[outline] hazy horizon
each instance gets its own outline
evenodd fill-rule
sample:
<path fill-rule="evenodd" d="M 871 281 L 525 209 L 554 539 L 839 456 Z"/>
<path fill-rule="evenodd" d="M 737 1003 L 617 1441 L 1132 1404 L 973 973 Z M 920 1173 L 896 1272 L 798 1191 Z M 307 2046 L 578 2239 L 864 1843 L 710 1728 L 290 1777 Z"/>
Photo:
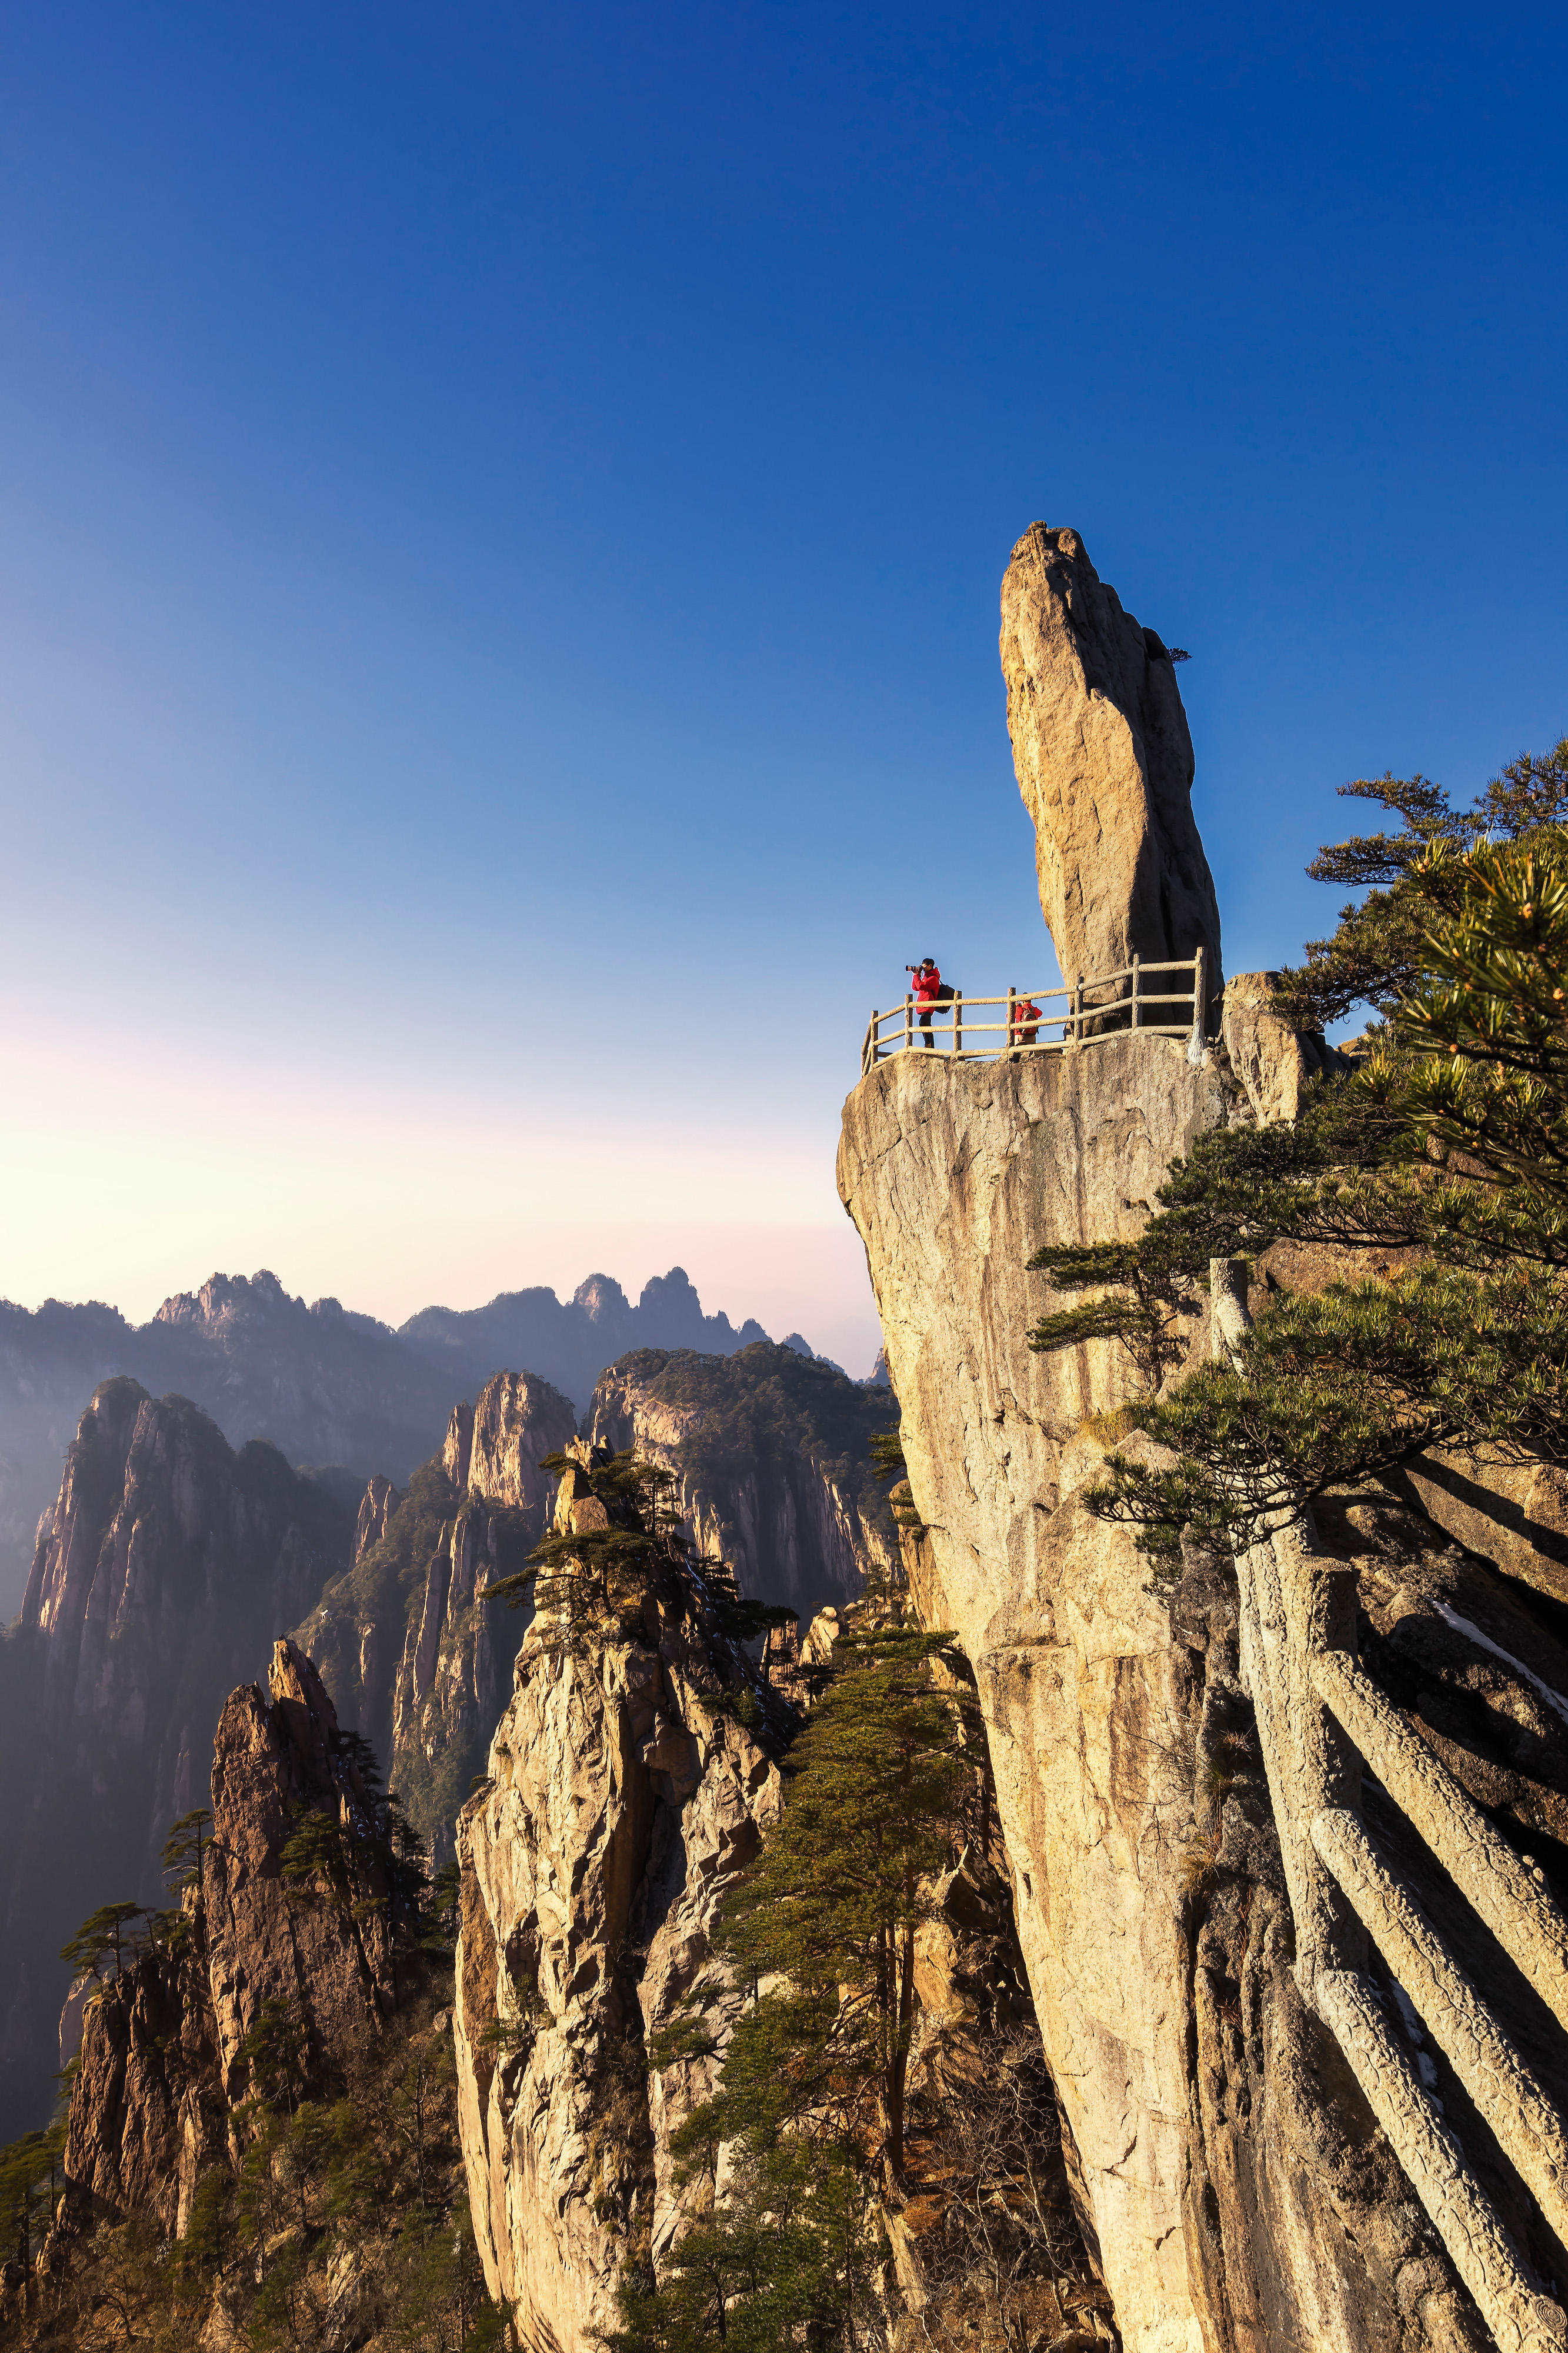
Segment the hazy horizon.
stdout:
<path fill-rule="evenodd" d="M 747 1278 L 738 1273 L 731 1286 L 736 1298 L 720 1297 L 699 1280 L 691 1266 L 679 1254 L 634 1279 L 596 1260 L 570 1278 L 527 1272 L 492 1283 L 474 1296 L 429 1296 L 410 1308 L 385 1311 L 330 1284 L 320 1286 L 291 1282 L 286 1271 L 263 1260 L 252 1267 L 214 1266 L 197 1279 L 173 1282 L 156 1295 L 117 1297 L 108 1291 L 95 1291 L 68 1298 L 54 1291 L 28 1300 L 0 1293 L 9 1304 L 35 1313 L 51 1300 L 65 1305 L 100 1304 L 117 1309 L 132 1326 L 148 1324 L 169 1298 L 195 1294 L 214 1277 L 253 1279 L 263 1271 L 276 1276 L 286 1293 L 310 1305 L 321 1297 L 335 1298 L 345 1310 L 372 1314 L 395 1332 L 424 1309 L 442 1308 L 462 1313 L 485 1307 L 500 1297 L 542 1288 L 551 1291 L 563 1304 L 570 1303 L 577 1290 L 593 1276 L 605 1276 L 617 1282 L 634 1309 L 647 1283 L 681 1269 L 690 1280 L 706 1316 L 725 1314 L 737 1331 L 749 1320 L 759 1322 L 776 1343 L 792 1335 L 806 1339 L 817 1354 L 843 1362 L 854 1378 L 868 1375 L 882 1346 L 880 1330 L 872 1306 L 859 1321 L 841 1322 L 834 1328 L 852 1354 L 866 1354 L 865 1365 L 845 1361 L 840 1353 L 783 1310 L 799 1293 L 763 1283 L 757 1293 L 782 1303 L 771 1315 L 740 1295 L 737 1286 Z M 755 1243 L 756 1229 L 737 1229 L 737 1245 L 749 1254 Z M 694 1249 L 708 1242 L 716 1265 L 723 1262 L 722 1245 L 712 1254 L 710 1238 L 696 1236 Z M 837 1294 L 825 1286 L 822 1301 L 836 1301 Z"/>
<path fill-rule="evenodd" d="M 866 1020 L 926 952 L 972 993 L 1052 979 L 996 663 L 997 589 L 1013 543 L 1034 519 L 1075 526 L 1128 608 L 1193 656 L 1179 672 L 1197 752 L 1194 808 L 1215 877 L 1232 973 L 1289 961 L 1338 909 L 1302 867 L 1344 824 L 1342 780 L 1420 770 L 1466 797 L 1505 761 L 1568 727 L 1562 411 L 1564 197 L 1553 109 L 1568 38 L 1558 14 L 1197 13 L 637 11 L 211 10 L 156 0 L 133 16 L 86 4 L 16 20 L 1 98 L 5 367 L 0 377 L 0 1076 L 10 1144 L 0 1194 L 0 1292 L 153 1307 L 210 1271 L 258 1269 L 391 1320 L 516 1285 L 686 1264 L 703 1298 L 865 1368 L 877 1339 L 862 1255 L 834 1192 L 834 1147 Z"/>

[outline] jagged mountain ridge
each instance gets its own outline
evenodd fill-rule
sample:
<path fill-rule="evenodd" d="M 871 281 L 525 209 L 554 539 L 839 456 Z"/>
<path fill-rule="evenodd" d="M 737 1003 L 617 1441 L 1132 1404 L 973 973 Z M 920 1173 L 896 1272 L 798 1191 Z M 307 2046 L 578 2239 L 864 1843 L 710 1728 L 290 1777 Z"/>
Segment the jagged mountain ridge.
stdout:
<path fill-rule="evenodd" d="M 318 1662 L 343 1721 L 361 1725 L 438 1862 L 450 1856 L 452 1825 L 510 1694 L 512 1665 L 529 1618 L 483 1602 L 487 1578 L 521 1565 L 553 1507 L 554 1482 L 540 1466 L 576 1435 L 571 1398 L 531 1374 L 501 1373 L 448 1415 L 445 1442 L 400 1493 L 383 1477 L 367 1482 L 356 1514 L 332 1482 L 300 1474 L 265 1440 L 233 1450 L 214 1420 L 185 1398 L 153 1398 L 126 1376 L 101 1384 L 70 1445 L 58 1499 L 39 1536 L 23 1617 L 0 1643 L 0 1752 L 20 1799 L 0 1828 L 0 1878 L 8 1936 L 0 1957 L 0 2129 L 35 2123 L 47 2111 L 56 2023 L 68 1982 L 58 1951 L 110 1881 L 126 1900 L 159 1900 L 161 1844 L 174 1818 L 205 1798 L 201 1763 L 228 1690 L 259 1671 L 274 1641 L 291 1631 Z M 692 1542 L 732 1556 L 747 1591 L 812 1614 L 824 1600 L 847 1601 L 887 1559 L 891 1528 L 867 1459 L 867 1432 L 888 1419 L 887 1393 L 856 1384 L 829 1366 L 763 1341 L 726 1358 L 687 1352 L 636 1352 L 605 1376 L 589 1418 L 598 1434 L 637 1446 L 677 1471 Z"/>
<path fill-rule="evenodd" d="M 350 1553 L 353 1516 L 263 1440 L 234 1451 L 216 1424 L 185 1398 L 157 1399 L 123 1376 L 100 1387 L 68 1450 L 58 1500 L 40 1534 L 22 1616 L 0 1640 L 0 1764 L 12 1801 L 0 1819 L 0 2137 L 40 2121 L 51 2105 L 56 2023 L 69 1978 L 58 1950 L 90 1909 L 105 1900 L 162 1901 L 161 1849 L 172 1820 L 205 1798 L 206 1757 L 226 1694 L 256 1670 Z"/>
<path fill-rule="evenodd" d="M 317 1660 L 342 1716 L 360 1724 L 389 1763 L 389 1777 L 441 1862 L 451 1853 L 452 1825 L 511 1693 L 511 1669 L 530 1616 L 486 1606 L 481 1592 L 489 1576 L 520 1565 L 550 1520 L 555 1482 L 539 1465 L 576 1435 L 569 1398 L 530 1373 L 494 1375 L 472 1409 L 454 1408 L 442 1451 L 416 1472 L 405 1494 L 368 1493 L 355 1559 L 295 1630 L 295 1639 Z M 677 1474 L 681 1517 L 696 1552 L 727 1558 L 747 1595 L 795 1609 L 806 1621 L 825 1604 L 848 1602 L 893 1559 L 892 1520 L 869 1461 L 869 1436 L 889 1419 L 888 1391 L 856 1383 L 825 1362 L 763 1340 L 725 1356 L 669 1350 L 632 1351 L 602 1375 L 584 1419 L 593 1440 L 635 1450 Z"/>
<path fill-rule="evenodd" d="M 748 1317 L 737 1331 L 724 1314 L 705 1314 L 696 1290 L 681 1267 L 647 1282 L 635 1307 L 618 1282 L 600 1272 L 588 1276 L 566 1303 L 543 1286 L 499 1295 L 482 1308 L 460 1312 L 439 1307 L 426 1308 L 400 1326 L 397 1336 L 430 1361 L 458 1375 L 457 1386 L 483 1381 L 502 1366 L 528 1366 L 566 1394 L 584 1413 L 603 1370 L 632 1348 L 653 1346 L 724 1356 L 769 1337 L 758 1322 Z"/>
<path fill-rule="evenodd" d="M 236 1447 L 257 1436 L 276 1444 L 293 1464 L 347 1464 L 363 1480 L 379 1472 L 401 1484 L 438 1447 L 453 1401 L 506 1366 L 527 1366 L 585 1409 L 600 1370 L 632 1345 L 695 1346 L 721 1354 L 766 1336 L 751 1319 L 737 1333 L 724 1315 L 707 1315 L 683 1269 L 650 1280 L 635 1307 L 609 1276 L 592 1274 L 565 1303 L 547 1288 L 504 1293 L 472 1312 L 427 1307 L 398 1330 L 325 1297 L 308 1305 L 266 1270 L 251 1277 L 215 1274 L 199 1290 L 169 1297 L 149 1323 L 133 1326 L 111 1305 L 49 1301 L 34 1312 L 0 1300 L 0 1619 L 19 1608 L 39 1520 L 55 1496 L 61 1462 L 88 1398 L 104 1378 L 126 1375 L 157 1396 L 176 1392 L 195 1401 Z"/>
<path fill-rule="evenodd" d="M 682 1517 L 696 1551 L 727 1559 L 746 1594 L 798 1610 L 804 1622 L 827 1605 L 842 1606 L 857 1598 L 867 1577 L 887 1574 L 897 1556 L 885 1486 L 873 1469 L 869 1444 L 897 1411 L 885 1387 L 850 1381 L 837 1366 L 762 1342 L 726 1356 L 649 1348 L 626 1356 L 605 1372 L 595 1394 L 588 1430 L 594 1440 L 637 1451 L 676 1474 Z"/>

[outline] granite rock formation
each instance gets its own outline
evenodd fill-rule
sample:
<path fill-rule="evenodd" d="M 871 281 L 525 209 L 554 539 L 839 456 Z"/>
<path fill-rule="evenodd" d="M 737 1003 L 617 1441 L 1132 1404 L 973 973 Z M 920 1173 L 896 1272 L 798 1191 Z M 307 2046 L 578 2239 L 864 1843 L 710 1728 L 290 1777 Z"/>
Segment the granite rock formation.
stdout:
<path fill-rule="evenodd" d="M 1345 1057 L 1318 1039 L 1297 1033 L 1271 1006 L 1278 975 L 1262 973 L 1237 976 L 1224 988 L 1219 1033 L 1228 1065 L 1245 1100 L 1245 1107 L 1259 1125 L 1295 1121 L 1300 1113 L 1305 1090 L 1312 1080 L 1343 1071 L 1348 1066 Z"/>
<path fill-rule="evenodd" d="M 509 1690 L 510 1670 L 526 1620 L 485 1603 L 484 1588 L 493 1573 L 519 1568 L 548 1524 L 555 1481 L 540 1465 L 575 1436 L 575 1417 L 569 1399 L 531 1374 L 501 1373 L 488 1382 L 475 1405 L 454 1408 L 439 1453 L 416 1472 L 402 1497 L 380 1493 L 386 1482 L 374 1482 L 360 1511 L 360 1529 L 367 1535 L 351 1569 L 330 1584 L 297 1630 L 297 1640 L 317 1660 L 341 1713 L 360 1725 L 387 1765 L 390 1781 L 442 1865 L 451 1858 L 453 1823 L 478 1770 Z"/>
<path fill-rule="evenodd" d="M 669 2136 L 716 2081 L 718 2055 L 649 2065 L 647 2041 L 674 2020 L 680 1999 L 714 1966 L 709 1941 L 719 1907 L 780 1805 L 779 1771 L 749 1732 L 714 1702 L 726 1674 L 699 1628 L 668 1616 L 650 1596 L 645 1640 L 567 1649 L 536 1623 L 515 1661 L 513 1697 L 490 1746 L 488 1783 L 460 1816 L 461 1906 L 456 2019 L 461 2128 L 477 2237 L 492 2295 L 517 2302 L 521 2341 L 585 2353 L 613 2317 L 613 2286 L 628 2243 L 645 2234 L 658 2255 L 679 2224 Z M 570 1473 L 557 1496 L 556 1526 L 570 1530 L 601 1504 L 575 1496 Z M 721 2045 L 741 1998 L 727 1989 L 703 2010 Z"/>
<path fill-rule="evenodd" d="M 788 1346 L 760 1343 L 724 1357 L 646 1349 L 622 1358 L 602 1377 L 594 1398 L 588 1430 L 595 1440 L 637 1451 L 676 1475 L 682 1517 L 695 1550 L 729 1561 L 744 1593 L 799 1611 L 803 1623 L 828 1604 L 845 1605 L 858 1595 L 867 1578 L 884 1579 L 897 1558 L 885 1489 L 872 1469 L 869 1440 L 893 1418 L 886 1388 L 853 1382 L 836 1367 Z"/>
<path fill-rule="evenodd" d="M 68 1978 L 58 1951 L 89 1911 L 106 1899 L 159 1900 L 162 1848 L 172 1820 L 205 1799 L 210 1742 L 227 1693 L 249 1674 L 351 1555 L 353 1516 L 259 1440 L 234 1452 L 215 1425 L 185 1398 L 155 1398 L 122 1377 L 99 1388 L 68 1453 L 58 1501 L 41 1528 L 22 1618 L 0 1641 L 0 1756 L 9 1789 L 26 1796 L 0 1821 L 0 1876 L 10 1926 L 0 1964 L 5 2069 L 3 2132 L 35 2123 L 50 2106 L 54 2028 Z"/>
<path fill-rule="evenodd" d="M 708 1315 L 682 1269 L 648 1282 L 635 1307 L 610 1277 L 592 1275 L 565 1303 L 546 1289 L 502 1294 L 476 1311 L 427 1308 L 397 1331 L 329 1297 L 306 1304 L 265 1270 L 249 1278 L 215 1274 L 197 1291 L 169 1297 L 150 1323 L 134 1327 L 111 1306 L 49 1302 L 33 1313 L 0 1300 L 0 1620 L 9 1620 L 21 1602 L 39 1517 L 55 1495 L 65 1450 L 94 1387 L 111 1376 L 132 1377 L 156 1395 L 174 1390 L 200 1405 L 234 1445 L 266 1438 L 297 1465 L 349 1466 L 362 1485 L 374 1473 L 402 1482 L 437 1448 L 455 1396 L 474 1397 L 499 1367 L 526 1363 L 585 1409 L 599 1371 L 630 1346 L 648 1345 L 725 1353 L 767 1336 L 750 1318 L 737 1331 L 723 1314 Z"/>
<path fill-rule="evenodd" d="M 177 1948 L 147 1949 L 87 2000 L 64 2160 L 72 2197 L 114 2213 L 152 2212 L 169 2233 L 182 2232 L 199 2174 L 226 2153 L 234 2112 L 253 2087 L 241 2045 L 267 2001 L 286 2003 L 301 2022 L 309 2069 L 319 2083 L 340 2077 L 358 2052 L 383 2033 L 400 1996 L 397 1932 L 409 1929 L 372 1833 L 372 1803 L 312 1662 L 287 1641 L 276 1643 L 266 1694 L 254 1684 L 234 1691 L 223 1711 L 212 1756 L 212 1829 L 200 1880 L 184 1895 L 185 1935 Z M 342 1824 L 350 1877 L 345 1895 L 288 1894 L 282 1877 L 283 1850 L 302 1817 L 321 1811 Z"/>
<path fill-rule="evenodd" d="M 1036 829 L 1039 900 L 1066 978 L 1122 970 L 1135 955 L 1145 962 L 1187 960 L 1202 945 L 1211 1002 L 1223 987 L 1219 919 L 1214 887 L 1190 803 L 1195 762 L 1170 653 L 1154 632 L 1139 625 L 1096 574 L 1077 532 L 1035 523 L 1016 544 L 1003 585 L 1000 647 L 1016 776 Z"/>
<path fill-rule="evenodd" d="M 1039 2025 L 1124 2343 L 1141 2353 L 1254 2353 L 1297 2343 L 1364 2353 L 1481 2344 L 1479 2322 L 1335 2045 L 1298 1994 L 1288 1888 L 1237 1650 L 1235 1582 L 1194 1554 L 1173 1596 L 1156 1596 L 1127 1529 L 1091 1517 L 1081 1501 L 1112 1440 L 1137 1452 L 1116 1419 L 1137 1377 L 1112 1343 L 1035 1356 L 1026 1331 L 1061 1301 L 1025 1264 L 1037 1247 L 1132 1238 L 1169 1164 L 1204 1128 L 1295 1117 L 1306 1082 L 1334 1060 L 1279 1019 L 1265 974 L 1226 987 L 1202 1060 L 1158 1037 L 1109 1036 L 1059 1054 L 978 1063 L 901 1054 L 868 1071 L 844 1106 L 839 1192 L 863 1239 L 880 1313 L 915 1510 L 904 1553 L 921 1616 L 957 1630 L 976 1672 L 1019 1928 Z M 1219 948 L 1206 869 L 1189 829 L 1190 750 L 1164 659 L 1094 578 L 1074 534 L 1035 530 L 1018 544 L 1004 591 L 1004 659 L 1020 783 L 1037 821 L 1043 902 L 1068 969 Z M 1489 1488 L 1484 1464 L 1413 1465 L 1402 1503 L 1321 1514 L 1318 1539 L 1354 1573 L 1364 1653 L 1415 1728 L 1479 1799 L 1568 1879 L 1558 1807 L 1568 1775 L 1560 1660 L 1525 1582 L 1556 1593 L 1552 1482 L 1518 1471 L 1514 1496 Z M 1499 2166 L 1487 2186 L 1543 2279 L 1568 2272 Z M 1224 1339 L 1244 1306 L 1226 1293 L 1192 1298 L 1188 1363 Z M 1517 2032 L 1544 2076 L 1568 2092 L 1568 2058 L 1520 1997 Z M 1441 2093 L 1468 2150 L 1488 2141 L 1417 2032 L 1410 2061 Z M 1144 929 L 1163 874 L 1193 936 Z M 1319 1284 L 1339 1270 L 1280 1250 L 1280 1278 Z M 1510 2003 L 1498 1954 L 1475 1951 L 1470 1967 Z"/>
<path fill-rule="evenodd" d="M 1173 1606 L 1152 1595 L 1128 1532 L 1089 1516 L 1081 1493 L 1104 1460 L 1103 1430 L 1132 1383 L 1110 1345 L 1036 1357 L 1025 1334 L 1052 1297 L 1024 1262 L 1040 1242 L 1131 1234 L 1168 1160 L 1205 1124 L 1242 1113 L 1241 1096 L 1215 1060 L 1195 1070 L 1173 1042 L 1123 1036 L 1062 1056 L 974 1067 L 910 1055 L 879 1067 L 846 1104 L 840 1187 L 866 1240 L 898 1396 L 912 1496 L 925 1532 L 905 1550 L 921 1617 L 956 1629 L 976 1670 L 1022 1945 L 1039 2022 L 1124 2343 L 1142 2353 L 1258 2352 L 1282 2343 L 1378 2350 L 1478 2343 L 1468 2306 L 1389 2151 L 1290 1978 L 1291 1928 L 1276 1837 L 1237 1669 L 1234 1593 L 1198 1576 Z M 1563 1734 L 1518 1670 L 1518 1631 L 1493 1636 L 1514 1667 L 1461 1631 L 1447 1668 L 1477 1700 L 1435 1697 L 1423 1721 L 1472 1754 L 1467 1771 L 1539 1839 L 1555 1820 Z M 1447 1590 L 1423 1560 L 1448 1549 L 1469 1598 L 1454 1614 L 1485 1630 L 1504 1621 L 1483 1564 L 1464 1562 L 1443 1533 L 1410 1515 L 1341 1539 L 1363 1580 L 1364 1607 L 1388 1611 L 1423 1658 L 1448 1620 L 1417 1596 Z M 1511 1677 L 1504 1732 L 1479 1695 L 1489 1676 Z M 1194 1352 L 1208 1348 L 1207 1308 L 1193 1318 Z"/>

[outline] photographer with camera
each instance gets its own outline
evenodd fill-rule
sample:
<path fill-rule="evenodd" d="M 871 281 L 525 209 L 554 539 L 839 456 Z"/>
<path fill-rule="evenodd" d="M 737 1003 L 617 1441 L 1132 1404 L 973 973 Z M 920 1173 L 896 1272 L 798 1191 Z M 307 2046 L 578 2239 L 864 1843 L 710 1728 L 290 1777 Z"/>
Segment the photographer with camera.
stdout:
<path fill-rule="evenodd" d="M 913 976 L 913 990 L 919 1025 L 923 1034 L 922 1042 L 927 1049 L 933 1049 L 932 1018 L 934 1008 L 942 999 L 941 973 L 933 958 L 926 956 L 918 966 L 907 965 L 904 969 Z"/>

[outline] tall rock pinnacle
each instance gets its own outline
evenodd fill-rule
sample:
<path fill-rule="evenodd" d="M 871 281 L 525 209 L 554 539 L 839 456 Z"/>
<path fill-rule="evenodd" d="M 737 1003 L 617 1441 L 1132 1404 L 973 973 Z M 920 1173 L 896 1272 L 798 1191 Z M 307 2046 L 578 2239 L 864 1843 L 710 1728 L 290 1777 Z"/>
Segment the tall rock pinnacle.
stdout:
<path fill-rule="evenodd" d="M 1142 628 L 1096 574 L 1077 532 L 1036 522 L 1015 545 L 1002 587 L 1000 650 L 1016 777 L 1036 828 L 1039 897 L 1066 978 L 1108 974 L 1126 966 L 1134 954 L 1146 963 L 1185 959 L 1205 948 L 1206 994 L 1212 1002 L 1223 987 L 1219 921 L 1214 886 L 1189 802 L 1194 765 L 1191 739 L 1170 655 L 1153 630 Z"/>

